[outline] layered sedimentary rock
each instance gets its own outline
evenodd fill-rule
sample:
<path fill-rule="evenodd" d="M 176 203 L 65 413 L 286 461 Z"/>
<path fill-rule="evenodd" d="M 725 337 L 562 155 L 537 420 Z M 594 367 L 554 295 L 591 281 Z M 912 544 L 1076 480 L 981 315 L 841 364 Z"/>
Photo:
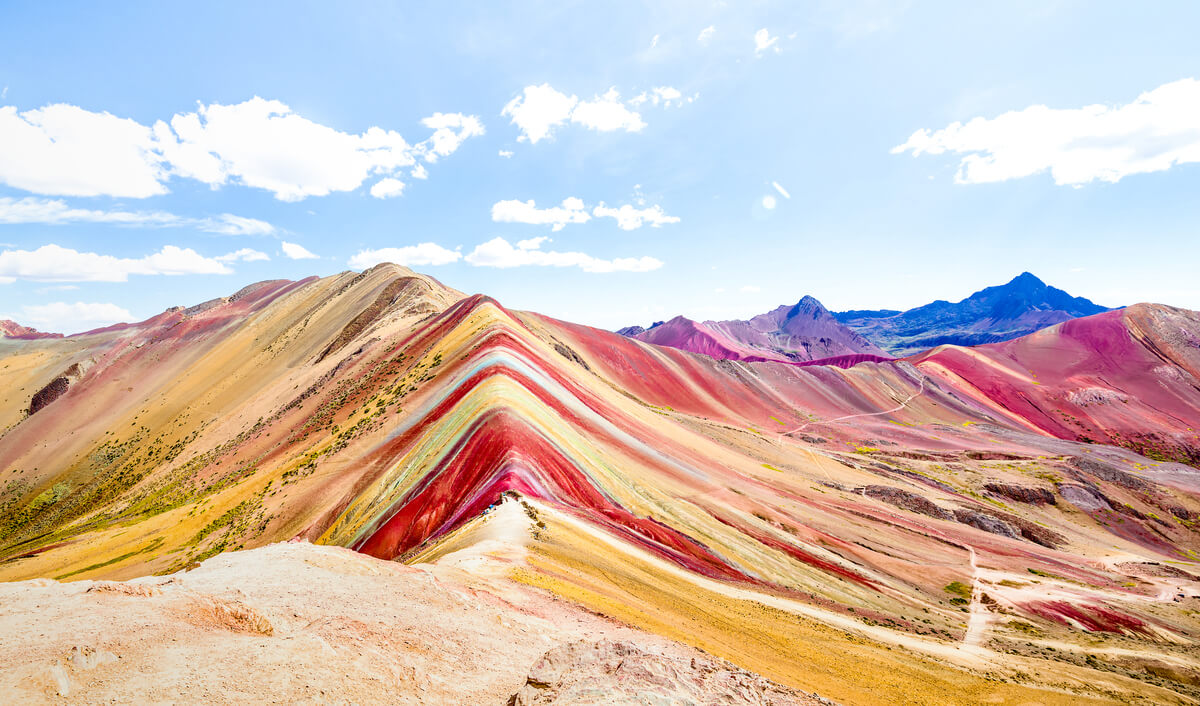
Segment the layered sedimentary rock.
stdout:
<path fill-rule="evenodd" d="M 1059 324 L 1017 341 L 971 348 L 942 347 L 911 359 L 838 366 L 719 360 L 529 313 L 510 311 L 486 296 L 466 296 L 404 269 L 384 264 L 365 273 L 258 285 L 194 310 L 172 310 L 146 322 L 55 340 L 0 341 L 7 386 L 0 405 L 0 480 L 5 481 L 0 529 L 0 578 L 114 579 L 184 570 L 223 551 L 299 538 L 415 565 L 444 561 L 471 568 L 470 547 L 514 553 L 503 580 L 544 592 L 713 655 L 788 688 L 853 703 L 958 693 L 963 700 L 1184 699 L 1195 669 L 1197 584 L 1128 567 L 1160 564 L 1195 566 L 1200 510 L 1199 314 L 1157 306 L 1138 306 Z M 29 416 L 30 398 L 72 365 L 85 361 L 87 369 L 64 393 Z M 496 507 L 517 501 L 530 522 L 515 534 L 497 531 Z M 982 679 L 970 669 L 1000 669 L 1012 683 Z"/>

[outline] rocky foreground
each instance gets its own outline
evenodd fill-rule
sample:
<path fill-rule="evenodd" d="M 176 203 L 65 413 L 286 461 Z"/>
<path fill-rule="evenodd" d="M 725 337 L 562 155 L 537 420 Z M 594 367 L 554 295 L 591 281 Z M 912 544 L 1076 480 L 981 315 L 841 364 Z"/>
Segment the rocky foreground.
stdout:
<path fill-rule="evenodd" d="M 189 572 L 122 582 L 34 580 L 0 585 L 0 689 L 6 703 L 471 703 L 614 703 L 815 704 L 831 702 L 783 687 L 693 649 L 617 623 L 538 592 L 500 581 L 486 587 L 452 567 L 427 564 L 415 567 L 375 559 L 345 549 L 294 542 L 220 555 Z"/>

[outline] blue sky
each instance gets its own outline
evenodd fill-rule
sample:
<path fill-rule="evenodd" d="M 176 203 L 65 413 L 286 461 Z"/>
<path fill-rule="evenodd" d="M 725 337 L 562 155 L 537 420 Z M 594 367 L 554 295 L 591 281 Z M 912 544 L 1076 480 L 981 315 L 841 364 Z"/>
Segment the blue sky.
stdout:
<path fill-rule="evenodd" d="M 0 10 L 0 317 L 67 333 L 229 294 L 251 282 L 352 270 L 381 259 L 402 260 L 460 290 L 489 293 L 507 305 L 609 328 L 682 314 L 701 319 L 745 317 L 812 294 L 831 308 L 908 308 L 939 298 L 955 300 L 1026 271 L 1107 306 L 1151 300 L 1200 309 L 1200 163 L 1200 7 L 1192 3 L 1011 2 L 573 3 L 543 3 L 158 3 L 95 4 L 8 2 Z"/>

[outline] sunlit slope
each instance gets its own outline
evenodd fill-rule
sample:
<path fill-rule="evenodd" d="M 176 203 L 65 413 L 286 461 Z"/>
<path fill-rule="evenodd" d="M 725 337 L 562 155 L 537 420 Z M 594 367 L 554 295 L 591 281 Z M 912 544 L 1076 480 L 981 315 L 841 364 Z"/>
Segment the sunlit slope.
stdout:
<path fill-rule="evenodd" d="M 0 466 L 7 489 L 2 541 L 21 553 L 81 532 L 157 518 L 174 507 L 186 507 L 197 521 L 205 516 L 195 503 L 213 503 L 217 492 L 255 475 L 254 464 L 269 450 L 261 434 L 267 420 L 330 374 L 354 348 L 316 362 L 347 329 L 364 327 L 360 316 L 386 298 L 392 311 L 355 335 L 386 334 L 439 310 L 462 296 L 429 279 L 389 266 L 361 275 L 350 273 L 320 280 L 259 283 L 231 297 L 187 310 L 172 310 L 144 323 L 61 340 L 2 342 L 5 360 L 40 360 L 15 386 L 26 390 L 10 403 L 18 419 L 26 415 L 32 393 L 75 365 L 82 371 L 63 396 L 9 428 L 0 441 Z M 137 562 L 162 556 L 157 551 Z"/>
<path fill-rule="evenodd" d="M 837 368 L 720 361 L 530 314 L 510 312 L 486 297 L 461 295 L 401 268 L 383 265 L 368 272 L 293 283 L 264 283 L 202 310 L 169 312 L 146 324 L 61 340 L 0 343 L 24 401 L 4 401 L 12 424 L 0 440 L 0 470 L 6 486 L 0 577 L 122 577 L 181 569 L 216 552 L 298 537 L 347 546 L 380 558 L 425 561 L 439 557 L 444 542 L 469 543 L 472 529 L 505 494 L 520 496 L 536 518 L 525 563 L 512 577 L 633 623 L 703 648 L 786 683 L 857 703 L 869 681 L 907 664 L 892 693 L 903 694 L 935 660 L 997 670 L 1042 687 L 1058 684 L 1045 701 L 1141 691 L 1159 701 L 1185 697 L 1199 629 L 1194 605 L 1173 601 L 1177 587 L 1195 586 L 1198 501 L 1196 469 L 1122 448 L 1083 444 L 999 395 L 1007 381 L 1027 401 L 1049 380 L 1069 403 L 1073 386 L 1100 384 L 1052 367 L 1062 356 L 1037 357 L 1037 335 L 1022 340 L 1036 368 L 1023 373 L 1002 348 L 942 349 L 922 359 Z M 1114 406 L 1108 424 L 1165 433 L 1199 419 L 1194 393 L 1180 387 L 1169 419 L 1147 417 L 1133 401 Z M 1131 347 L 1104 353 L 1115 361 L 1187 342 L 1160 332 L 1196 325 L 1188 316 L 1165 324 L 1149 309 L 1148 320 L 1123 319 Z M 864 666 L 841 691 L 825 685 L 850 663 L 787 655 L 818 635 L 863 646 Z M 65 393 L 24 418 L 31 396 L 78 362 Z M 956 671 L 941 688 L 964 690 L 963 703 L 990 700 L 1001 693 Z M 1121 378 L 1126 397 L 1149 400 L 1163 376 Z M 1187 347 L 1158 357 L 1185 377 L 1196 359 Z M 1085 659 L 1096 652 L 1106 661 L 1102 676 Z"/>

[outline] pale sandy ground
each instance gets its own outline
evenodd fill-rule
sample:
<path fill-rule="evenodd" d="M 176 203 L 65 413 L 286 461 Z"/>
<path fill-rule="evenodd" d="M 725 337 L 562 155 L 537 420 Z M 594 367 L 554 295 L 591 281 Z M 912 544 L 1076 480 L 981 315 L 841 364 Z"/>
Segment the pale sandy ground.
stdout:
<path fill-rule="evenodd" d="M 61 583 L 46 579 L 0 584 L 0 692 L 3 703 L 441 703 L 502 704 L 526 684 L 526 677 L 547 651 L 581 641 L 614 640 L 663 657 L 654 663 L 675 673 L 697 663 L 700 652 L 656 636 L 632 629 L 501 578 L 508 556 L 521 551 L 505 541 L 506 551 L 487 552 L 487 545 L 446 556 L 444 563 L 410 566 L 378 560 L 341 548 L 294 542 L 216 556 L 193 571 L 120 583 L 84 581 Z M 496 540 L 527 532 L 516 502 L 506 502 L 492 517 Z M 802 699 L 775 703 L 817 703 L 801 694 Z M 727 703 L 767 703 L 754 698 Z"/>

